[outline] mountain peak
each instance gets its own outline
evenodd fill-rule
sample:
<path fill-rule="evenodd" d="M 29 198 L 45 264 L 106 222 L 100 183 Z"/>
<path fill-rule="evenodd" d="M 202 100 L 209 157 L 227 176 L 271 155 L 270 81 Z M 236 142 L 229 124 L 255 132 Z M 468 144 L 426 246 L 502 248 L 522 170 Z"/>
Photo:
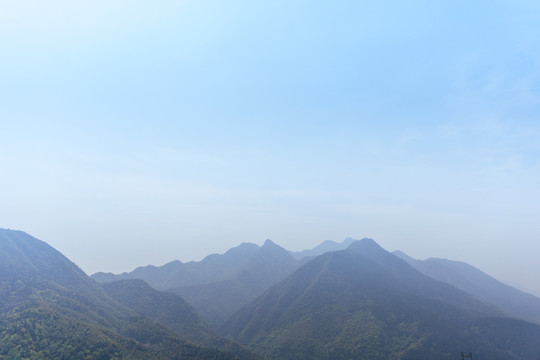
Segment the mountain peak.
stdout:
<path fill-rule="evenodd" d="M 498 316 L 499 312 L 452 287 L 426 277 L 396 257 L 384 250 L 371 239 L 364 239 L 351 244 L 351 250 L 328 252 L 311 260 L 229 318 L 220 329 L 223 334 L 255 349 L 269 358 L 290 359 L 319 359 L 316 355 L 326 353 L 320 359 L 355 358 L 365 357 L 371 359 L 440 358 L 436 348 L 442 344 L 447 348 L 456 348 L 470 339 L 469 330 L 464 331 L 462 327 L 480 328 L 471 322 L 478 317 Z M 471 340 L 483 345 L 487 337 L 482 334 Z M 497 329 L 504 330 L 507 325 L 501 321 Z M 530 331 L 528 325 L 524 325 L 520 331 Z M 540 334 L 540 326 L 535 330 Z"/>
<path fill-rule="evenodd" d="M 372 239 L 370 238 L 363 238 L 363 239 L 352 242 L 347 249 L 362 252 L 362 253 L 367 252 L 371 253 L 377 251 L 375 252 L 379 252 L 381 251 L 386 252 L 379 244 Z"/>
<path fill-rule="evenodd" d="M 81 269 L 58 251 L 46 243 L 22 231 L 5 229 L 0 229 L 0 277 L 14 277 L 29 276 L 45 280 L 52 281 L 62 286 L 68 287 L 74 284 L 79 285 L 84 283 L 84 287 L 92 287 L 93 283 Z"/>
<path fill-rule="evenodd" d="M 247 242 L 246 242 L 241 243 L 241 244 L 226 251 L 225 254 L 229 254 L 237 252 L 245 252 L 254 251 L 254 250 L 259 248 L 259 246 L 253 243 Z"/>
<path fill-rule="evenodd" d="M 20 230 L 11 229 L 5 228 L 0 228 L 0 235 L 6 235 L 11 233 L 12 234 L 16 233 L 23 234 L 29 236 L 28 234 Z"/>
<path fill-rule="evenodd" d="M 264 244 L 260 248 L 258 253 L 261 254 L 273 254 L 273 257 L 277 255 L 288 259 L 294 259 L 292 256 L 286 249 L 275 243 L 271 240 L 267 239 Z"/>
<path fill-rule="evenodd" d="M 324 240 L 322 243 L 317 246 L 317 247 L 321 247 L 336 246 L 340 244 L 332 240 Z"/>
<path fill-rule="evenodd" d="M 326 240 L 321 243 L 313 248 L 295 252 L 290 252 L 293 257 L 299 260 L 306 258 L 318 256 L 331 251 L 336 251 L 343 250 L 347 248 L 354 242 L 359 241 L 347 236 L 341 243 L 330 240 Z"/>
<path fill-rule="evenodd" d="M 268 238 L 263 245 L 264 246 L 261 246 L 259 250 L 259 254 L 267 254 L 265 255 L 272 254 L 272 256 L 274 256 L 279 255 L 280 257 L 291 258 L 292 260 L 292 256 L 282 247 L 278 245 Z"/>
<path fill-rule="evenodd" d="M 266 239 L 266 240 L 263 245 L 262 248 L 267 247 L 280 247 L 276 244 L 271 240 L 270 239 Z"/>
<path fill-rule="evenodd" d="M 348 237 L 344 239 L 342 243 L 344 245 L 349 245 L 356 241 L 357 241 L 357 240 L 351 237 Z"/>

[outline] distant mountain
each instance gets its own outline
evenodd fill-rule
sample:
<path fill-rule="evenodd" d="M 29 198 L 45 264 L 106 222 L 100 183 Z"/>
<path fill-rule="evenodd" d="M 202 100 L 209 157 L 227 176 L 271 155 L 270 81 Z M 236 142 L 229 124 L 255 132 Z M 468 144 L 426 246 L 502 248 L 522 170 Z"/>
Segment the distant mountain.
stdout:
<path fill-rule="evenodd" d="M 531 295 L 504 284 L 486 274 L 474 267 L 463 262 L 432 258 L 425 260 L 416 260 L 399 251 L 393 253 L 404 260 L 424 274 L 432 278 L 452 285 L 487 303 L 493 304 L 511 316 L 540 324 L 540 298 Z"/>
<path fill-rule="evenodd" d="M 192 305 L 208 324 L 215 328 L 235 312 L 264 292 L 267 288 L 281 280 L 297 269 L 298 263 L 286 250 L 267 239 L 263 246 L 245 243 L 228 251 L 222 255 L 215 254 L 208 256 L 200 262 L 182 263 L 178 261 L 172 262 L 160 267 L 151 266 L 138 268 L 132 272 L 119 275 L 106 274 L 100 273 L 93 275 L 94 279 L 105 282 L 116 279 L 138 278 L 147 281 L 151 286 L 178 294 Z"/>
<path fill-rule="evenodd" d="M 298 260 L 302 260 L 304 258 L 309 257 L 313 257 L 321 255 L 327 252 L 333 251 L 337 251 L 345 249 L 352 243 L 357 240 L 349 237 L 340 243 L 331 240 L 327 240 L 318 245 L 314 248 L 296 252 L 290 252 L 293 257 Z"/>
<path fill-rule="evenodd" d="M 177 260 L 173 261 L 162 266 L 156 266 L 150 265 L 138 268 L 131 272 L 117 275 L 110 273 L 98 272 L 91 277 L 99 282 L 109 282 L 118 280 L 133 279 L 140 279 L 144 280 L 154 288 L 162 290 L 179 287 L 209 283 L 228 279 L 232 278 L 251 257 L 259 251 L 259 245 L 248 243 L 244 243 L 239 246 L 229 250 L 224 254 L 220 255 L 216 254 L 209 255 L 199 262 L 192 261 L 187 263 L 183 263 Z"/>
<path fill-rule="evenodd" d="M 249 346 L 253 351 L 269 359 L 333 359 L 397 359 L 458 359 L 461 351 L 474 353 L 475 359 L 503 359 L 538 360 L 540 353 L 540 326 L 517 320 L 505 318 L 502 312 L 449 285 L 425 276 L 402 260 L 380 248 L 374 241 L 367 239 L 352 244 L 345 250 L 327 253 L 311 260 L 285 279 L 272 287 L 261 296 L 232 316 L 220 329 L 221 333 Z"/>
<path fill-rule="evenodd" d="M 0 359 L 181 359 L 235 359 L 232 354 L 198 346 L 186 340 L 167 327 L 140 315 L 110 298 L 102 287 L 60 253 L 45 243 L 23 232 L 0 229 Z"/>
<path fill-rule="evenodd" d="M 231 278 L 207 284 L 175 288 L 170 290 L 180 295 L 193 305 L 208 323 L 215 328 L 224 322 L 228 317 L 263 293 L 268 288 L 292 273 L 299 266 L 288 252 L 268 239 L 264 245 L 239 267 L 235 271 L 230 273 Z"/>

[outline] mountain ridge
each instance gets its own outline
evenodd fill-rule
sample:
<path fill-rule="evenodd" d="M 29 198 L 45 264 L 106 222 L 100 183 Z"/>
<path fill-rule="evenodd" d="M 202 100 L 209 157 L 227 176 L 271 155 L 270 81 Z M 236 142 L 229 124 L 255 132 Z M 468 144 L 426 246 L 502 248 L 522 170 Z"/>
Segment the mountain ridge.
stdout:
<path fill-rule="evenodd" d="M 316 256 L 321 255 L 327 252 L 332 251 L 342 250 L 348 247 L 352 242 L 357 241 L 350 237 L 346 237 L 341 243 L 334 241 L 330 240 L 326 240 L 317 245 L 313 248 L 294 252 L 293 251 L 289 251 L 294 258 L 298 260 L 301 260 L 305 258 L 310 258 Z"/>
<path fill-rule="evenodd" d="M 196 358 L 205 359 L 237 359 L 232 353 L 197 345 L 187 340 L 166 326 L 139 315 L 134 311 L 110 298 L 100 284 L 88 277 L 80 268 L 51 246 L 23 232 L 0 229 L 0 315 L 0 358 L 13 359 L 23 358 L 32 360 L 45 359 L 136 359 L 155 360 Z"/>
<path fill-rule="evenodd" d="M 209 283 L 184 287 L 173 288 L 168 290 L 181 296 L 191 303 L 209 324 L 215 329 L 232 314 L 258 296 L 266 289 L 294 271 L 299 265 L 287 251 L 268 239 L 262 246 L 237 268 L 236 273 L 232 273 L 230 278 Z"/>
<path fill-rule="evenodd" d="M 400 251 L 394 253 L 427 276 L 452 285 L 468 293 L 485 302 L 490 303 L 516 318 L 540 324 L 540 298 L 517 289 L 499 281 L 478 269 L 464 262 L 435 258 L 429 258 L 425 260 L 418 260 L 411 257 Z"/>
<path fill-rule="evenodd" d="M 540 327 L 517 320 L 506 318 L 500 310 L 484 304 L 452 286 L 427 277 L 400 259 L 382 249 L 374 242 L 353 243 L 347 250 L 325 253 L 308 262 L 291 275 L 269 289 L 264 294 L 236 313 L 220 329 L 220 333 L 244 344 L 263 357 L 285 359 L 346 359 L 355 358 L 378 359 L 452 359 L 459 356 L 459 351 L 474 349 L 478 359 L 532 359 L 540 353 L 540 344 L 535 340 L 540 334 Z M 516 330 L 505 345 L 500 345 L 490 339 L 501 335 L 507 326 Z M 501 319 L 503 325 L 491 328 Z M 517 344 L 523 339 L 527 339 L 520 348 Z M 483 334 L 494 331 L 491 337 Z M 470 336 L 478 330 L 478 335 Z"/>

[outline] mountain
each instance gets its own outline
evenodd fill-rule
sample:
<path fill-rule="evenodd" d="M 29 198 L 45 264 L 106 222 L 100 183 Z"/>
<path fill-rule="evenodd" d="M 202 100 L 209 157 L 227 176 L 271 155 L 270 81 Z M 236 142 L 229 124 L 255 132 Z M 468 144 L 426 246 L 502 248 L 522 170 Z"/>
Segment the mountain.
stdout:
<path fill-rule="evenodd" d="M 219 350 L 201 347 L 186 340 L 169 328 L 140 315 L 110 298 L 101 286 L 60 253 L 45 243 L 23 232 L 0 229 L 0 317 L 0 359 L 236 359 L 233 355 Z"/>
<path fill-rule="evenodd" d="M 513 319 L 505 318 L 503 313 L 494 307 L 483 303 L 456 288 L 425 276 L 402 260 L 380 248 L 374 241 L 367 239 L 351 244 L 347 250 L 326 253 L 310 261 L 235 314 L 220 329 L 221 334 L 246 345 L 266 359 L 457 359 L 461 351 L 474 353 L 476 359 L 538 359 L 540 354 L 540 326 Z"/>
<path fill-rule="evenodd" d="M 209 324 L 215 328 L 224 322 L 228 317 L 263 293 L 268 288 L 292 273 L 299 266 L 288 252 L 268 239 L 243 265 L 230 274 L 230 279 L 200 285 L 175 288 L 169 290 L 178 294 L 191 303 Z"/>
<path fill-rule="evenodd" d="M 182 263 L 178 260 L 160 267 L 150 266 L 137 268 L 134 272 L 117 275 L 99 273 L 92 275 L 95 280 L 106 282 L 118 279 L 143 279 L 156 289 L 166 290 L 179 295 L 191 304 L 211 327 L 216 328 L 232 314 L 264 292 L 267 288 L 281 280 L 297 269 L 298 263 L 287 251 L 270 240 L 266 240 L 265 244 L 260 247 L 254 244 L 245 243 L 228 251 L 222 255 L 213 254 L 208 256 L 199 262 Z"/>
<path fill-rule="evenodd" d="M 132 280 L 121 280 L 110 283 L 103 284 L 103 288 L 110 298 L 132 310 L 139 315 L 167 326 L 190 341 L 197 343 L 205 342 L 214 335 L 208 326 L 200 317 L 196 312 L 194 308 L 183 299 L 177 295 L 156 290 L 142 280 L 130 279 Z"/>
<path fill-rule="evenodd" d="M 142 280 L 130 279 L 103 284 L 103 288 L 112 299 L 134 311 L 139 315 L 168 327 L 184 338 L 198 345 L 219 349 L 235 355 L 242 359 L 252 359 L 253 355 L 236 343 L 226 339 L 217 337 L 197 313 L 194 308 L 178 295 L 171 293 L 156 290 Z"/>
<path fill-rule="evenodd" d="M 302 251 L 294 252 L 290 252 L 293 257 L 298 260 L 301 260 L 305 258 L 318 256 L 331 251 L 337 251 L 345 249 L 352 243 L 355 241 L 353 238 L 347 237 L 343 242 L 339 243 L 334 241 L 328 240 L 324 241 L 312 249 L 307 249 Z"/>
<path fill-rule="evenodd" d="M 0 311 L 5 312 L 20 307 L 29 302 L 48 302 L 48 306 L 65 313 L 75 309 L 83 302 L 87 308 L 85 314 L 80 314 L 81 320 L 97 322 L 105 326 L 117 326 L 116 316 L 125 315 L 125 308 L 108 298 L 100 285 L 91 279 L 79 268 L 60 253 L 45 243 L 23 232 L 4 229 L 0 229 L 0 295 L 3 300 L 0 304 Z M 104 316 L 105 313 L 115 316 Z"/>
<path fill-rule="evenodd" d="M 220 255 L 216 254 L 209 255 L 199 262 L 192 261 L 187 263 L 183 263 L 177 260 L 168 263 L 162 266 L 155 266 L 151 265 L 140 267 L 129 273 L 117 274 L 98 272 L 91 277 L 101 283 L 119 280 L 132 279 L 140 279 L 145 281 L 155 288 L 160 290 L 193 285 L 197 285 L 229 279 L 233 277 L 246 262 L 255 254 L 259 251 L 259 245 L 248 243 L 244 243 L 239 246 L 229 250 L 224 254 Z"/>
<path fill-rule="evenodd" d="M 472 266 L 463 262 L 434 258 L 430 258 L 426 260 L 416 260 L 399 251 L 393 253 L 424 274 L 432 278 L 452 285 L 487 303 L 493 304 L 511 316 L 540 324 L 540 298 L 534 296 L 516 289 L 502 283 Z"/>

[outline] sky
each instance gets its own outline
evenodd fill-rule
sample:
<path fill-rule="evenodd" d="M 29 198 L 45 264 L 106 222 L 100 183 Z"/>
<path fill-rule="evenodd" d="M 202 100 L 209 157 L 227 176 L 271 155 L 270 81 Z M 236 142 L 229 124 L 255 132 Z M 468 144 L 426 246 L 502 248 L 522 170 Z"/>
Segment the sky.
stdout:
<path fill-rule="evenodd" d="M 389 251 L 399 249 L 416 258 L 439 257 L 464 261 L 503 281 L 540 296 L 540 160 L 540 2 L 523 0 L 463 1 L 366 1 L 128 0 L 3 0 L 0 5 L 0 227 L 23 230 L 49 243 L 90 274 L 99 271 L 124 272 L 146 264 L 160 265 L 173 260 L 198 260 L 211 253 L 221 253 L 243 242 L 261 244 L 268 238 L 291 251 L 311 248 L 325 240 L 371 237 Z"/>

